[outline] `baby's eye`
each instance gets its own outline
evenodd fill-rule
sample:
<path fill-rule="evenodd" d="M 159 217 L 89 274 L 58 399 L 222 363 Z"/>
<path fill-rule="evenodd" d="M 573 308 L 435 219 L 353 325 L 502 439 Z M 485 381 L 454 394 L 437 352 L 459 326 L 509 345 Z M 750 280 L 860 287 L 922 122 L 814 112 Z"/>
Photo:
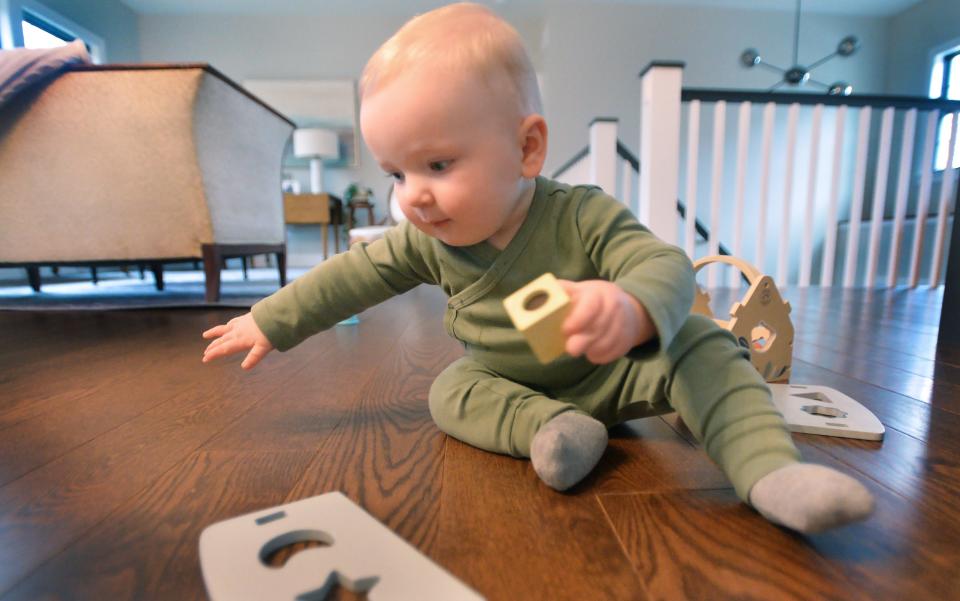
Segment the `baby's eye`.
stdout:
<path fill-rule="evenodd" d="M 429 163 L 429 168 L 433 171 L 437 172 L 441 172 L 447 169 L 452 162 L 453 161 L 447 160 L 442 161 L 434 161 Z"/>
<path fill-rule="evenodd" d="M 403 182 L 404 180 L 404 176 L 402 173 L 398 172 L 391 172 L 387 174 L 387 177 L 392 179 L 398 182 Z"/>

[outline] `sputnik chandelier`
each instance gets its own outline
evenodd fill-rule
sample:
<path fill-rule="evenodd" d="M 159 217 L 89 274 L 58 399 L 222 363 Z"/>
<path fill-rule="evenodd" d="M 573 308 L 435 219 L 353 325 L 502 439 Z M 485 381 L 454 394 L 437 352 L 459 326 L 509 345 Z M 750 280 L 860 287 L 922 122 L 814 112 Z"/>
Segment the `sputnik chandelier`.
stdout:
<path fill-rule="evenodd" d="M 741 54 L 740 59 L 742 65 L 747 68 L 758 66 L 780 73 L 783 78 L 767 90 L 772 92 L 783 85 L 800 86 L 808 82 L 823 87 L 830 95 L 850 95 L 853 91 L 852 86 L 844 81 L 839 81 L 829 84 L 810 78 L 810 71 L 837 56 L 847 57 L 855 53 L 860 48 L 859 40 L 854 36 L 846 36 L 839 43 L 835 51 L 807 66 L 798 63 L 798 52 L 801 4 L 801 0 L 796 1 L 795 31 L 793 51 L 793 66 L 787 69 L 775 66 L 764 60 L 756 49 L 748 48 Z"/>

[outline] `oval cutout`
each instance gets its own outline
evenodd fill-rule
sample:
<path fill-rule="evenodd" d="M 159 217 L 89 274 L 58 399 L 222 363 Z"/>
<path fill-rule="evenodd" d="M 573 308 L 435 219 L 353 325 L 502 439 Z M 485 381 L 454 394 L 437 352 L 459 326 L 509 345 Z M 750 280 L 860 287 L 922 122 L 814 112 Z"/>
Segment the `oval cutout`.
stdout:
<path fill-rule="evenodd" d="M 260 561 L 267 567 L 276 568 L 281 568 L 295 555 L 300 552 L 312 548 L 333 546 L 334 542 L 333 537 L 327 533 L 319 530 L 310 530 L 306 529 L 289 532 L 275 537 L 263 545 L 259 554 Z"/>

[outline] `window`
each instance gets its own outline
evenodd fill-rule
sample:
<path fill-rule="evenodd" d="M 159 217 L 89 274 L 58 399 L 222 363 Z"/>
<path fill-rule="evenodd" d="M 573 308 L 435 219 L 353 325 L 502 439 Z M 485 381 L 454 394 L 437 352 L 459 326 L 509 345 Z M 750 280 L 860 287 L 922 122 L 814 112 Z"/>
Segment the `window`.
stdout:
<path fill-rule="evenodd" d="M 21 24 L 25 48 L 51 48 L 63 46 L 77 38 L 47 21 L 24 11 Z"/>
<path fill-rule="evenodd" d="M 934 62 L 932 70 L 929 94 L 930 98 L 940 98 L 950 100 L 960 100 L 960 48 L 955 48 L 937 56 Z M 937 140 L 935 156 L 935 170 L 942 171 L 946 166 L 948 151 L 948 142 L 952 125 L 953 114 L 946 114 L 941 119 Z M 957 139 L 954 140 L 954 154 L 952 168 L 960 168 L 960 129 L 958 129 Z"/>

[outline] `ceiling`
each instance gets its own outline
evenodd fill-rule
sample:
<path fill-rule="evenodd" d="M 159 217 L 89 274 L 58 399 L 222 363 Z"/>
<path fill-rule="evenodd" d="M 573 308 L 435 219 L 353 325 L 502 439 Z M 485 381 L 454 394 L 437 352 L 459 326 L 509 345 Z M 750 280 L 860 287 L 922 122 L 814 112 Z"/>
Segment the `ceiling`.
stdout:
<path fill-rule="evenodd" d="M 121 0 L 125 4 L 140 14 L 196 14 L 200 13 L 233 14 L 323 15 L 331 12 L 359 14 L 367 14 L 371 12 L 408 14 L 425 10 L 447 3 L 439 0 L 272 0 L 268 3 L 261 0 Z M 803 12 L 879 16 L 895 15 L 922 0 L 804 0 Z M 605 0 L 613 3 L 643 5 L 695 6 L 778 11 L 795 11 L 795 0 Z M 489 0 L 482 3 L 509 7 L 514 10 L 537 12 L 549 4 L 552 0 Z M 589 4 L 600 0 L 577 0 L 582 4 Z"/>

